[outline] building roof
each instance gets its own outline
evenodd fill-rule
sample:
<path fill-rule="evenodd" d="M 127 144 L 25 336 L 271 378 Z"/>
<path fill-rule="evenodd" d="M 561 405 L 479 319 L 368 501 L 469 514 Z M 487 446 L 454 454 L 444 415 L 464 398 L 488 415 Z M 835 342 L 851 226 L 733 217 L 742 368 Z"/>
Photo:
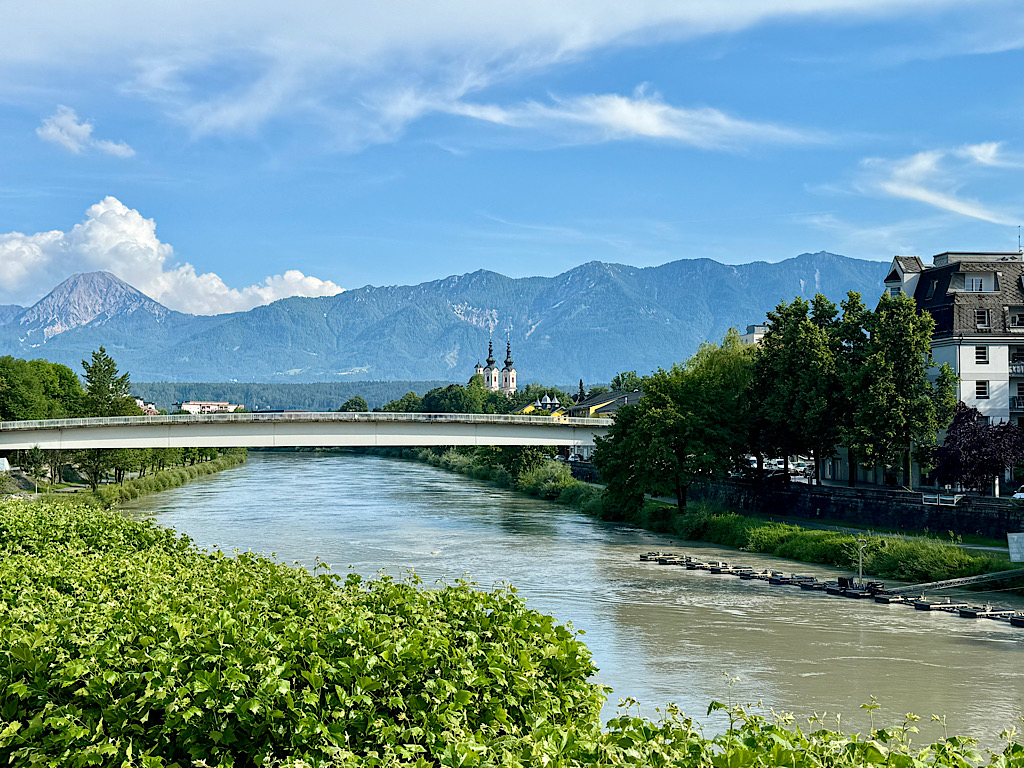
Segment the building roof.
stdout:
<path fill-rule="evenodd" d="M 595 413 L 611 414 L 624 404 L 635 405 L 644 394 L 640 389 L 632 392 L 617 391 L 595 394 L 574 405 L 567 406 L 570 412 L 581 411 L 594 409 Z"/>
<path fill-rule="evenodd" d="M 911 272 L 921 272 L 928 268 L 917 256 L 906 257 L 902 256 L 896 256 L 895 259 L 904 273 Z"/>
<path fill-rule="evenodd" d="M 915 302 L 920 310 L 929 312 L 936 322 L 935 337 L 954 334 L 1021 334 L 1021 342 L 1024 343 L 1024 330 L 1016 327 L 1010 328 L 1010 316 L 1024 311 L 1024 262 L 1016 261 L 955 261 L 928 270 L 920 279 L 914 293 Z M 975 273 L 996 273 L 998 291 L 976 292 L 964 290 L 958 282 L 954 284 L 955 275 Z M 974 314 L 975 309 L 989 309 L 990 328 L 979 331 Z"/>

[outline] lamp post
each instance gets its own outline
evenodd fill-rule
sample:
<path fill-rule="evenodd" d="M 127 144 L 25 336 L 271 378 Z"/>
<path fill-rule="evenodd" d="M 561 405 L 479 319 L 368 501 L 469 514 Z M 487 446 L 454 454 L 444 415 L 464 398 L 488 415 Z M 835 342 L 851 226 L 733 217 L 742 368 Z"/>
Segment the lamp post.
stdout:
<path fill-rule="evenodd" d="M 866 547 L 867 540 L 863 538 L 858 538 L 858 561 L 859 559 L 858 570 L 860 588 L 863 588 L 863 552 L 865 545 Z"/>

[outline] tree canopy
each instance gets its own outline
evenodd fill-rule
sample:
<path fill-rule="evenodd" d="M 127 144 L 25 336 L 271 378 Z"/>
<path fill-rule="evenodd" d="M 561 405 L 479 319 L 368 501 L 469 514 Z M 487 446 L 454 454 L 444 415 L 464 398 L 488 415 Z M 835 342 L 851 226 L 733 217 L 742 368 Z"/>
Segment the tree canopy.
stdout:
<path fill-rule="evenodd" d="M 130 378 L 128 373 L 119 374 L 116 363 L 106 352 L 105 348 L 101 346 L 98 351 L 93 351 L 91 361 L 81 361 L 85 374 L 85 386 L 84 409 L 87 416 L 102 417 L 141 415 L 142 411 L 136 404 L 131 394 Z"/>
<path fill-rule="evenodd" d="M 365 412 L 369 411 L 369 407 L 366 401 L 363 397 L 356 395 L 346 400 L 338 410 L 341 412 Z"/>
<path fill-rule="evenodd" d="M 610 497 L 625 505 L 640 504 L 644 493 L 675 496 L 680 512 L 685 508 L 687 489 L 699 476 L 711 477 L 730 466 L 733 460 L 748 449 L 740 426 L 742 410 L 741 396 L 751 380 L 754 351 L 741 343 L 735 330 L 731 330 L 721 344 L 705 343 L 691 359 L 668 370 L 661 369 L 642 380 L 643 397 L 637 405 L 620 408 L 614 426 L 607 437 L 599 440 L 595 460 L 608 485 Z"/>

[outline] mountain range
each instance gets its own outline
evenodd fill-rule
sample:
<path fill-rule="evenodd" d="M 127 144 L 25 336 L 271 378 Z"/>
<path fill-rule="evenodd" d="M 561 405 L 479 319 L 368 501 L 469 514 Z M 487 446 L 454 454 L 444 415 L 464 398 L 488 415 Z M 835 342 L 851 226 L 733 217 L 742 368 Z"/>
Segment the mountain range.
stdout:
<path fill-rule="evenodd" d="M 720 340 L 727 329 L 760 322 L 779 301 L 822 293 L 838 303 L 850 290 L 861 292 L 869 304 L 881 293 L 886 264 L 819 252 L 778 262 L 726 265 L 706 259 L 681 260 L 646 269 L 591 261 L 554 277 L 511 278 L 486 270 L 410 286 L 362 287 L 330 297 L 285 299 L 244 312 L 211 316 L 190 315 L 170 310 L 106 271 L 73 275 L 31 307 L 0 305 L 0 353 L 30 358 L 41 357 L 80 369 L 80 362 L 102 344 L 134 381 L 228 381 L 253 382 L 441 379 L 465 382 L 487 354 L 488 340 L 493 337 L 496 357 L 503 361 L 508 337 L 521 382 L 568 383 L 580 380 L 605 383 L 618 371 L 635 370 L 642 374 L 688 358 L 704 340 Z"/>

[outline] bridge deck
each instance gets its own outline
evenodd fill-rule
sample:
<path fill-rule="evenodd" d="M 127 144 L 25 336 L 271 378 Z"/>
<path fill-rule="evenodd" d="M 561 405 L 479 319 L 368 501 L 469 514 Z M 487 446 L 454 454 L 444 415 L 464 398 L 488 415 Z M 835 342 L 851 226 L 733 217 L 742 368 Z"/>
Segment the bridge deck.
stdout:
<path fill-rule="evenodd" d="M 498 414 L 466 414 L 297 412 L 293 413 L 246 413 L 190 414 L 0 422 L 0 451 L 32 448 L 65 449 L 128 447 L 187 447 L 360 446 L 463 445 L 537 445 L 566 446 L 593 445 L 595 435 L 604 435 L 612 420 L 603 418 L 577 418 Z"/>

